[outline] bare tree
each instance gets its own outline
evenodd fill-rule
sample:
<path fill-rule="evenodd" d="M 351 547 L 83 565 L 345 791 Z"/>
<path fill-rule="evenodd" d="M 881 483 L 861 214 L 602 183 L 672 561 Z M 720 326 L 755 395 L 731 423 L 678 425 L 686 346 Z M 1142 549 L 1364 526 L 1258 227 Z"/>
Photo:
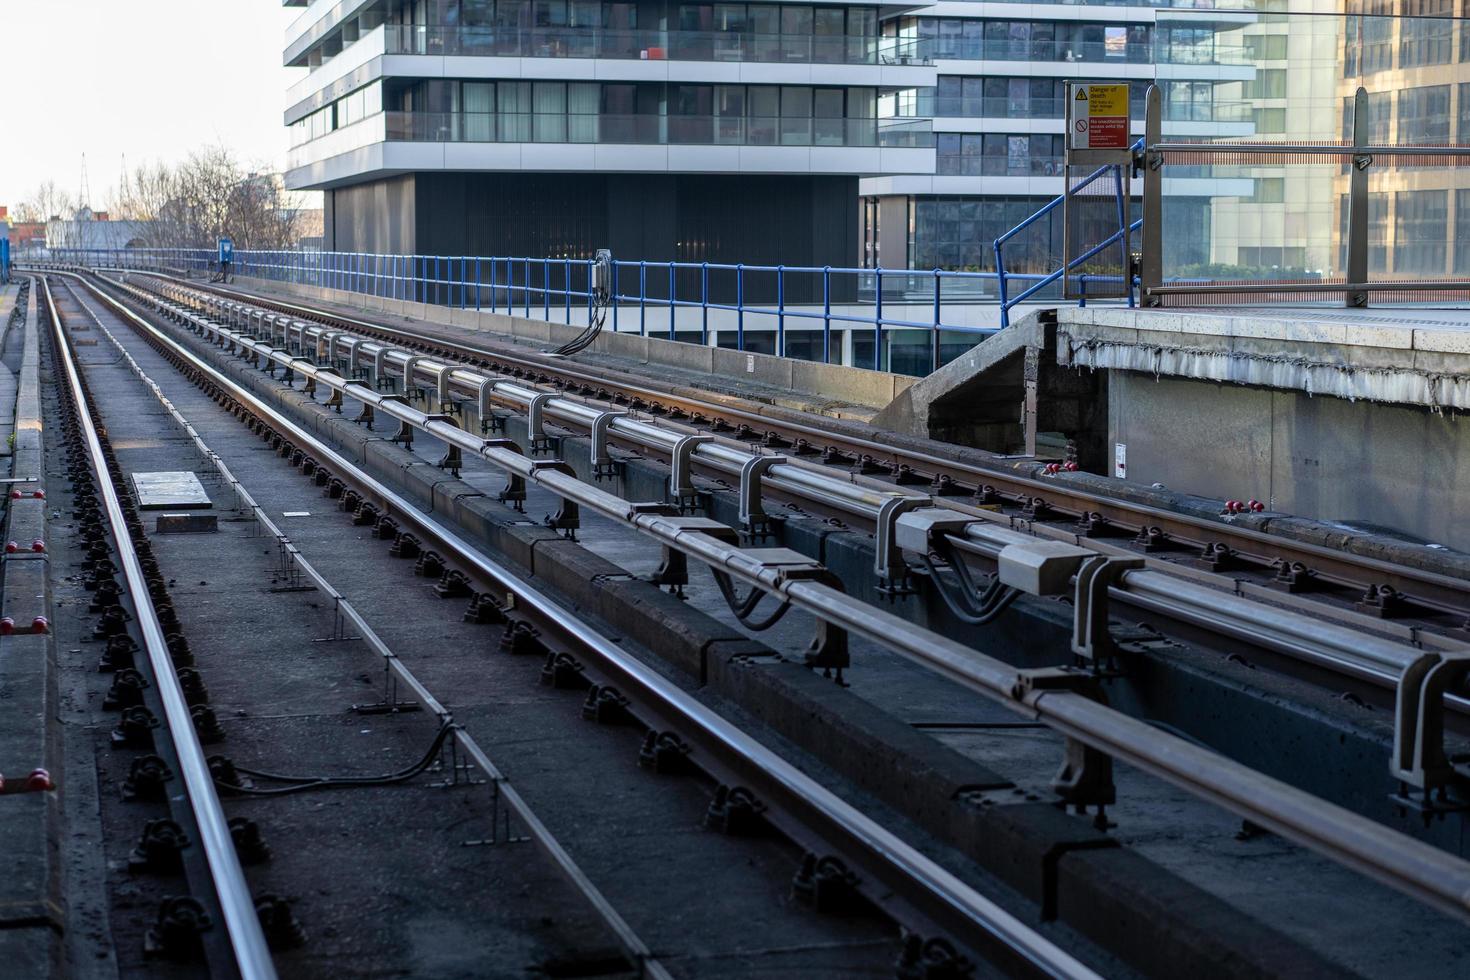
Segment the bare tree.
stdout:
<path fill-rule="evenodd" d="M 53 218 L 70 218 L 79 205 L 75 198 L 52 180 L 47 180 L 42 183 L 15 208 L 15 219 L 24 222 L 45 222 Z"/>
<path fill-rule="evenodd" d="M 175 166 L 140 167 L 125 176 L 115 207 L 118 217 L 143 223 L 143 236 L 149 245 L 165 247 L 211 247 L 218 238 L 228 236 L 242 249 L 283 248 L 294 247 L 301 225 L 301 207 L 287 191 L 279 174 L 246 169 L 226 146 L 213 146 L 193 152 L 187 160 Z"/>

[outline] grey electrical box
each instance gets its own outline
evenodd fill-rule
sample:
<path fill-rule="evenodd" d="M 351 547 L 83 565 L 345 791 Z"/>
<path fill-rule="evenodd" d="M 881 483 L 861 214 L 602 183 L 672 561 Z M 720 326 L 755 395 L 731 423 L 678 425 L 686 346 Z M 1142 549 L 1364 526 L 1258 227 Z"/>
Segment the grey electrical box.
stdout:
<path fill-rule="evenodd" d="M 1010 545 L 1001 550 L 998 561 L 1000 579 L 1004 584 L 1032 595 L 1043 596 L 1071 593 L 1071 580 L 1083 560 L 1097 553 L 1059 541 L 1034 541 Z"/>

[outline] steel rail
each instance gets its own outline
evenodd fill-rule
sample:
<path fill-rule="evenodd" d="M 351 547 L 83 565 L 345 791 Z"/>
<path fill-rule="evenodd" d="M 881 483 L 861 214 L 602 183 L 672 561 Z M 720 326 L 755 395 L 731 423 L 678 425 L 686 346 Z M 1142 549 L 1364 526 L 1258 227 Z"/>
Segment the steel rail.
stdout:
<path fill-rule="evenodd" d="M 1193 597 L 1192 609 L 1175 597 L 1172 606 L 1182 617 L 1201 625 L 1220 627 L 1216 632 L 1260 645 L 1291 657 L 1370 678 L 1377 685 L 1393 688 L 1403 668 L 1416 656 L 1406 643 L 1341 628 L 1316 618 L 1282 611 L 1217 590 L 1196 587 L 1187 593 Z M 394 364 L 406 375 L 420 368 L 432 378 L 456 380 L 468 390 L 495 389 L 505 401 L 525 411 L 539 395 L 546 395 L 542 413 L 594 430 L 599 417 L 610 414 L 564 396 L 552 396 L 517 383 L 455 367 L 451 362 L 415 355 L 364 339 L 351 353 L 352 362 L 370 355 L 374 364 Z M 830 471 L 798 461 L 770 465 L 762 484 L 798 500 L 876 521 L 886 503 L 895 500 L 938 501 L 926 494 L 907 494 L 835 476 Z M 611 419 L 606 430 L 622 434 L 625 442 L 673 456 L 680 439 L 694 433 L 620 415 Z M 738 478 L 752 453 L 746 446 L 716 438 L 702 441 L 689 455 L 709 470 Z M 297 321 L 281 327 L 283 343 L 294 330 L 301 347 L 309 335 L 315 339 L 318 355 L 328 333 L 338 336 L 342 333 Z M 1324 656 L 1315 634 L 1334 631 L 1347 637 L 1330 656 Z M 1377 659 L 1399 665 L 1398 671 L 1383 671 L 1373 660 L 1372 650 L 1392 650 Z M 983 536 L 997 533 L 976 516 L 975 535 Z M 1136 604 L 1148 609 L 1160 609 L 1156 595 Z M 1111 591 L 1114 596 L 1132 591 L 1126 579 Z M 1223 602 L 1238 614 L 1234 619 L 1218 615 Z M 1456 697 L 1450 703 L 1459 711 L 1464 699 Z M 1274 621 L 1292 624 L 1288 629 L 1276 629 Z M 268 323 L 274 342 L 278 323 Z M 235 314 L 250 307 L 232 303 Z M 179 295 L 201 295 L 195 291 L 179 289 Z"/>
<path fill-rule="evenodd" d="M 255 906 L 201 745 L 139 561 L 132 543 L 96 428 L 87 410 L 89 402 L 47 281 L 41 277 L 52 319 L 53 337 L 78 414 L 84 440 L 135 613 L 139 631 L 146 650 L 187 795 L 242 980 L 275 980 L 277 975 Z"/>
<path fill-rule="evenodd" d="M 1405 669 L 1423 653 L 1419 648 L 1304 615 L 1152 569 L 1124 570 L 1109 591 L 1109 597 L 1233 638 L 1394 691 Z M 978 522 L 965 528 L 964 536 L 946 535 L 951 545 L 994 562 L 1005 546 L 1028 540 L 1027 535 Z M 1445 702 L 1461 712 L 1470 712 L 1470 697 L 1449 693 Z"/>
<path fill-rule="evenodd" d="M 1072 692 L 1046 689 L 1028 691 L 1027 672 L 858 600 L 833 587 L 812 581 L 792 580 L 754 556 L 707 534 L 682 527 L 678 519 L 648 514 L 612 494 L 503 450 L 482 447 L 478 438 L 340 376 L 183 310 L 175 311 L 203 332 L 267 362 L 286 364 L 320 384 L 372 405 L 374 409 L 473 453 L 554 493 L 651 535 L 655 539 L 741 581 L 775 595 L 829 623 L 866 638 L 1032 720 L 1044 722 L 1065 735 L 1133 765 L 1454 916 L 1470 922 L 1470 863 L 1226 758 L 1217 753 Z M 121 286 L 142 303 L 165 306 L 141 290 Z"/>
<path fill-rule="evenodd" d="M 605 378 L 564 363 L 549 363 L 526 356 L 472 347 L 442 336 L 371 322 L 301 304 L 214 287 L 204 290 L 170 277 L 145 272 L 147 277 L 179 290 L 224 304 L 226 296 L 245 297 L 251 305 L 346 324 L 360 330 L 405 337 L 411 342 L 433 346 L 467 358 L 515 363 L 535 372 L 556 375 L 588 386 L 611 387 L 655 403 L 689 408 L 712 417 L 777 431 L 787 436 L 913 466 L 919 471 L 984 485 L 994 484 L 1019 497 L 1042 496 L 1061 511 L 1099 514 L 1122 527 L 1159 527 L 1180 542 L 1227 541 L 1239 556 L 1269 571 L 1274 556 L 1305 563 L 1326 580 L 1365 590 L 1369 584 L 1388 584 L 1415 602 L 1444 611 L 1470 613 L 1470 581 L 1218 521 L 1213 521 L 1017 473 L 1013 470 L 948 459 L 916 449 L 901 448 L 799 422 L 765 416 L 755 412 Z M 837 478 L 816 466 L 791 459 L 790 464 L 803 467 L 835 482 Z M 936 506 L 957 507 L 951 498 L 934 497 Z M 516 381 L 522 391 L 547 391 L 528 383 Z M 865 483 L 880 493 L 891 489 L 872 481 Z M 611 429 L 623 433 L 626 424 L 617 419 Z"/>
<path fill-rule="evenodd" d="M 359 639 L 379 657 L 416 702 L 443 724 L 453 723 L 453 713 L 439 701 L 379 635 L 352 603 L 302 554 L 220 458 L 203 439 L 92 310 L 78 300 L 99 328 L 208 461 L 212 464 L 260 526 L 277 541 L 278 547 L 333 605 L 334 612 L 356 631 Z M 643 940 L 589 878 L 470 733 L 459 725 L 452 730 L 453 738 L 494 785 L 494 791 L 523 824 L 538 847 L 591 906 L 643 976 L 661 980 L 673 980 Z M 352 467 L 344 458 L 322 445 L 320 457 L 345 472 Z M 395 497 L 391 503 L 398 509 L 409 505 Z"/>
<path fill-rule="evenodd" d="M 394 512 L 470 567 L 476 576 L 512 593 L 525 605 L 629 682 L 661 710 L 697 731 L 707 744 L 720 746 L 736 759 L 742 772 L 758 774 L 795 810 L 822 816 L 824 828 L 829 826 L 927 895 L 928 899 L 1012 950 L 1035 970 L 1045 975 L 1089 980 L 1098 976 L 1077 960 L 765 746 L 596 631 L 547 596 L 350 461 L 90 282 L 81 280 L 99 297 L 183 360 L 292 439 L 370 491 Z"/>

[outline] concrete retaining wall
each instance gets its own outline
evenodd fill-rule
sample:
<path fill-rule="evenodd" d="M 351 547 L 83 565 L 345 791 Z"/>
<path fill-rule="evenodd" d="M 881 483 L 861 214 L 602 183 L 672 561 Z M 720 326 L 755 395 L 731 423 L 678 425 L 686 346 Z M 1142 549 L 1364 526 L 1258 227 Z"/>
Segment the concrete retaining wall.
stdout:
<path fill-rule="evenodd" d="M 903 375 L 679 342 L 627 332 L 613 333 L 610 322 L 590 350 L 652 366 L 664 366 L 781 388 L 827 400 L 876 409 L 884 407 L 917 379 Z M 338 304 L 472 331 L 489 333 L 539 346 L 561 345 L 581 334 L 583 327 L 497 313 L 396 300 L 348 291 L 240 277 L 236 284 L 259 291 L 273 292 L 303 300 Z"/>

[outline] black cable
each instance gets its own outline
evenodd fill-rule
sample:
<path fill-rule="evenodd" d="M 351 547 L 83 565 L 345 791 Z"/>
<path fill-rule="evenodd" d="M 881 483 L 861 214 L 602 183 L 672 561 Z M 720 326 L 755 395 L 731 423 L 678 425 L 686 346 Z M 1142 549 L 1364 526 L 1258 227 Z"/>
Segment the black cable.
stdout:
<path fill-rule="evenodd" d="M 755 621 L 750 618 L 766 593 L 756 587 L 752 587 L 750 593 L 743 598 L 739 597 L 728 574 L 711 569 L 712 574 L 728 606 L 741 624 L 754 631 L 763 631 L 771 627 L 782 618 L 791 607 L 791 600 L 783 600 L 774 611 L 761 620 Z"/>
<path fill-rule="evenodd" d="M 941 541 L 937 549 L 958 581 L 956 585 L 950 584 L 928 554 L 922 557 L 925 569 L 941 598 L 954 616 L 967 625 L 985 625 L 995 620 L 1019 597 L 1020 591 L 1001 582 L 997 576 L 983 590 L 978 588 L 968 566 L 947 542 Z"/>
<path fill-rule="evenodd" d="M 420 760 L 406 768 L 380 775 L 352 776 L 304 776 L 274 773 L 237 766 L 235 770 L 241 774 L 261 779 L 294 784 L 270 789 L 240 786 L 215 779 L 216 784 L 225 789 L 242 794 L 260 796 L 276 796 L 311 789 L 347 786 L 389 785 L 405 781 L 427 770 L 432 764 L 447 738 L 462 726 L 446 721 L 439 729 L 433 742 Z"/>

